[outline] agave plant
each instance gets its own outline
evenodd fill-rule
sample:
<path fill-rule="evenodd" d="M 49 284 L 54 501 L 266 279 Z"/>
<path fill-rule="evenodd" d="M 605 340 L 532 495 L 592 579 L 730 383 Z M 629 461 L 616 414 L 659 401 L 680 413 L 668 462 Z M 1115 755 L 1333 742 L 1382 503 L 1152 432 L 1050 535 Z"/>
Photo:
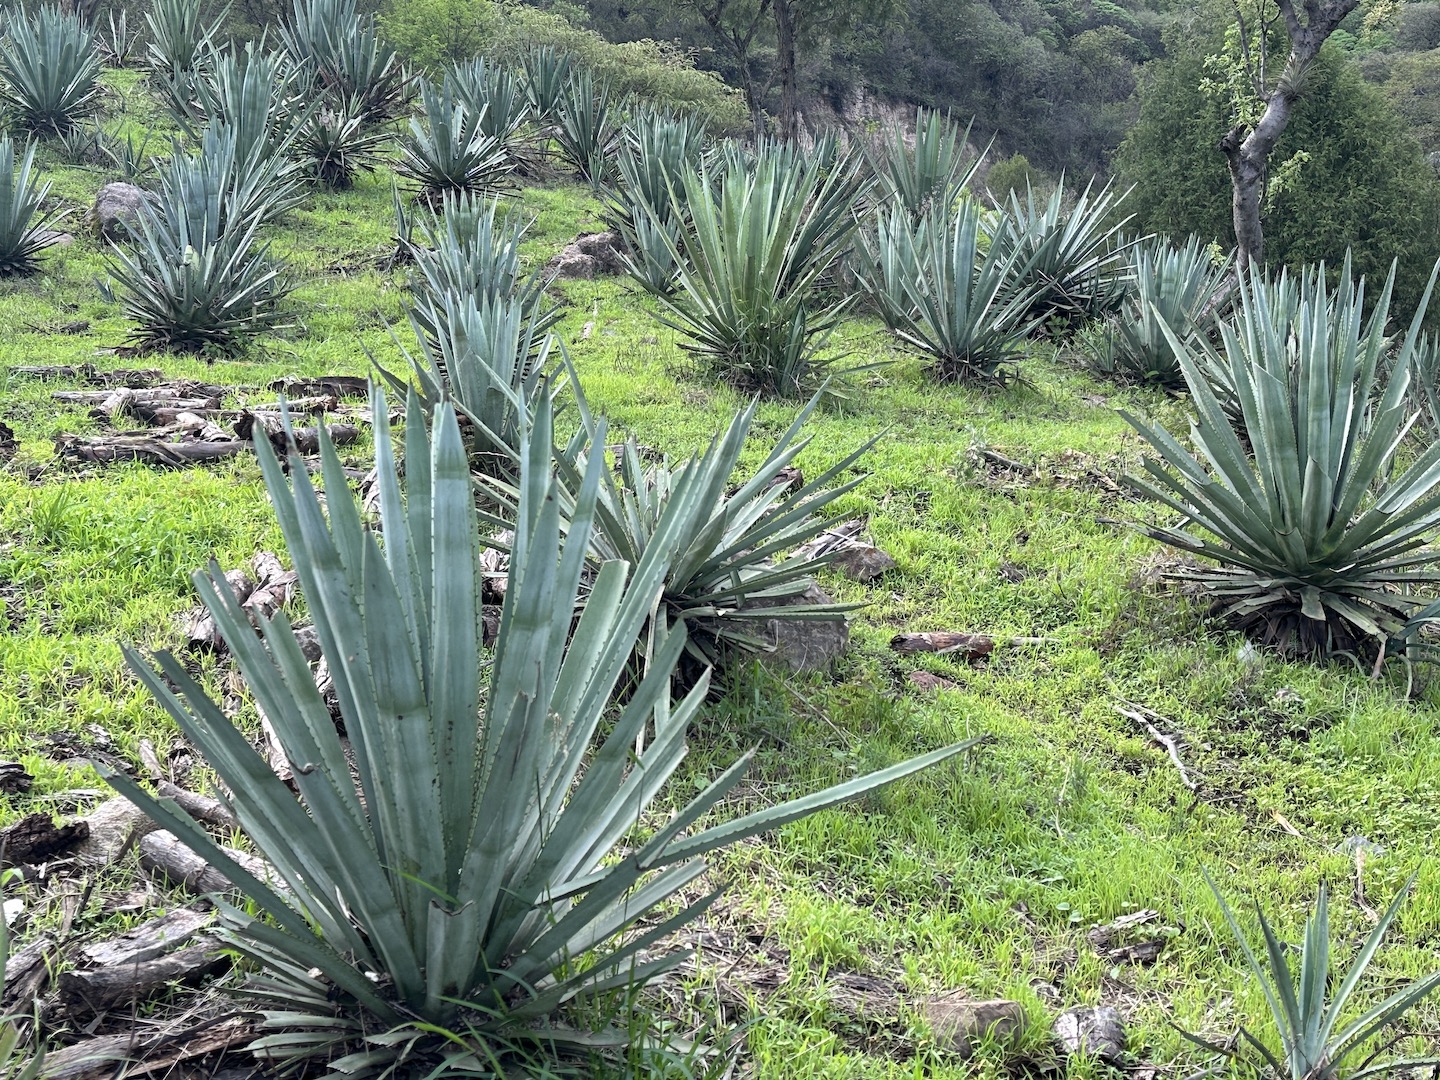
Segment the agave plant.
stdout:
<path fill-rule="evenodd" d="M 1243 1025 L 1239 1029 L 1243 1044 L 1223 1046 L 1182 1030 L 1183 1036 L 1251 1075 L 1279 1080 L 1348 1080 L 1437 1066 L 1439 1058 L 1376 1061 L 1373 1053 L 1353 1068 L 1350 1064 L 1373 1037 L 1391 1027 L 1440 986 L 1440 971 L 1408 983 L 1368 1010 L 1346 1022 L 1346 1008 L 1415 881 L 1413 874 L 1370 932 L 1348 969 L 1332 975 L 1327 886 L 1321 882 L 1315 907 L 1307 921 L 1296 972 L 1258 902 L 1256 908 L 1265 944 L 1265 965 L 1261 963 L 1216 885 L 1205 875 L 1252 974 L 1262 989 L 1280 1037 L 1280 1046 L 1268 1045 Z M 1326 1001 L 1333 985 L 1335 995 Z"/>
<path fill-rule="evenodd" d="M 40 212 L 50 188 L 50 183 L 37 184 L 32 174 L 35 146 L 28 142 L 17 173 L 14 144 L 8 134 L 0 134 L 0 276 L 26 274 L 37 270 L 36 255 L 60 241 L 61 235 L 53 226 L 65 215 L 65 211 Z"/>
<path fill-rule="evenodd" d="M 1107 321 L 1108 349 L 1090 352 L 1091 367 L 1102 374 L 1125 381 L 1176 389 L 1184 386 L 1184 378 L 1176 352 L 1162 327 L 1193 352 L 1205 347 L 1199 343 L 1213 331 L 1220 300 L 1230 274 L 1231 259 L 1215 264 L 1197 237 L 1191 236 L 1183 247 L 1176 248 L 1162 237 L 1136 245 L 1129 253 L 1129 281 L 1120 310 Z"/>
<path fill-rule="evenodd" d="M 618 182 L 603 189 L 606 225 L 619 234 L 625 245 L 630 274 L 653 294 L 666 294 L 672 289 L 677 268 L 673 254 L 689 212 L 680 201 L 687 177 L 697 176 L 704 153 L 706 136 L 703 120 L 690 115 L 673 116 L 646 111 L 632 118 L 625 130 L 625 138 L 615 160 Z"/>
<path fill-rule="evenodd" d="M 206 57 L 212 54 L 227 8 L 207 24 L 202 17 L 202 0 L 153 0 L 145 17 L 150 32 L 147 47 L 149 65 L 167 86 L 182 88 L 181 95 L 185 100 L 189 99 L 189 90 Z"/>
<path fill-rule="evenodd" d="M 319 107 L 319 101 L 307 102 L 290 61 L 284 54 L 248 46 L 241 52 L 233 49 L 213 52 L 204 67 L 196 73 L 189 88 L 191 97 L 180 103 L 172 94 L 170 102 L 174 119 L 193 139 L 209 124 L 224 124 L 234 133 L 237 154 L 243 159 L 258 162 L 284 158 L 304 121 Z"/>
<path fill-rule="evenodd" d="M 856 269 L 858 287 L 873 300 L 887 324 L 903 340 L 931 355 L 933 375 L 943 381 L 1003 384 L 1014 378 L 1014 363 L 1023 355 L 1032 293 L 1015 285 L 1023 257 L 1008 238 L 1008 226 L 1002 221 L 993 224 L 989 247 L 982 249 L 984 215 L 976 203 L 963 199 L 953 211 L 934 205 L 917 224 L 898 203 L 880 217 L 874 243 L 861 233 L 859 247 L 862 257 Z"/>
<path fill-rule="evenodd" d="M 429 414 L 447 399 L 467 421 L 468 449 L 472 467 L 485 476 L 513 479 L 520 473 L 524 432 L 536 410 L 540 394 L 552 401 L 561 386 L 552 376 L 558 343 L 538 324 L 531 310 L 521 298 L 447 294 L 418 303 L 410 315 L 420 355 L 406 355 L 422 403 Z M 403 392 L 413 381 L 378 368 L 392 389 Z"/>
<path fill-rule="evenodd" d="M 159 183 L 162 201 L 176 207 L 195 206 L 203 214 L 212 195 L 219 200 L 220 231 L 245 230 L 251 223 L 270 224 L 305 199 L 299 164 L 275 151 L 271 145 L 242 136 L 226 121 L 214 121 L 203 130 L 194 154 L 174 154 L 160 170 Z"/>
<path fill-rule="evenodd" d="M 401 142 L 401 159 L 396 171 L 419 184 L 421 197 L 433 206 L 441 202 L 446 195 L 482 194 L 501 188 L 514 168 L 514 162 L 501 142 L 484 133 L 484 110 L 478 115 L 467 110 L 450 85 L 422 82 L 420 91 L 427 123 L 411 118 L 409 135 Z"/>
<path fill-rule="evenodd" d="M 389 131 L 372 129 L 364 119 L 364 105 L 356 99 L 348 99 L 334 104 L 326 104 L 311 112 L 296 132 L 291 151 L 306 176 L 328 188 L 338 190 L 351 188 L 359 172 L 371 173 L 382 163 L 384 151 L 392 140 Z"/>
<path fill-rule="evenodd" d="M 139 44 L 139 37 L 132 29 L 129 24 L 127 9 L 121 8 L 117 14 L 114 10 L 107 13 L 109 32 L 100 43 L 108 63 L 117 68 L 123 68 L 129 65 Z"/>
<path fill-rule="evenodd" d="M 367 125 L 382 123 L 403 114 L 411 101 L 411 79 L 394 50 L 378 34 L 373 16 L 358 13 L 356 0 L 294 0 L 291 18 L 280 30 L 281 45 L 323 97 L 333 102 L 349 102 L 355 115 Z"/>
<path fill-rule="evenodd" d="M 1145 534 L 1214 563 L 1183 573 L 1211 592 L 1221 613 L 1254 639 L 1290 654 L 1381 654 L 1423 602 L 1412 590 L 1440 584 L 1440 570 L 1427 543 L 1440 523 L 1440 444 L 1433 444 L 1401 465 L 1396 456 L 1415 417 L 1407 402 L 1410 367 L 1435 274 L 1403 342 L 1387 385 L 1378 386 L 1385 339 L 1369 329 L 1384 325 L 1389 308 L 1393 271 L 1368 323 L 1363 316 L 1364 284 L 1332 306 L 1322 279 L 1289 326 L 1278 325 L 1263 309 L 1264 289 L 1243 288 L 1238 320 L 1221 326 L 1227 377 L 1239 409 L 1238 434 L 1206 372 L 1183 342 L 1171 335 L 1198 417 L 1190 428 L 1195 457 L 1164 429 L 1122 413 L 1160 456 L 1143 463 L 1149 479 L 1131 479 L 1136 490 L 1185 516 L 1181 525 L 1140 525 Z"/>
<path fill-rule="evenodd" d="M 572 70 L 572 59 L 568 54 L 559 52 L 552 46 L 534 47 L 523 61 L 524 86 L 535 118 L 542 123 L 551 123 L 558 119 L 560 104 L 566 93 Z"/>
<path fill-rule="evenodd" d="M 1418 414 L 1417 428 L 1422 430 L 1428 441 L 1440 435 L 1440 340 L 1427 332 L 1422 335 L 1410 357 L 1411 387 L 1411 404 Z"/>
<path fill-rule="evenodd" d="M 1119 238 L 1130 217 L 1119 217 L 1117 208 L 1127 193 L 1118 193 L 1108 184 L 1097 193 L 1088 185 L 1070 209 L 1066 209 L 1063 179 L 1043 206 L 1037 202 L 1034 192 L 1028 185 L 1024 204 L 1013 190 L 1001 211 L 1008 228 L 996 238 L 1014 254 L 1016 266 L 1024 269 L 1014 280 L 1014 289 L 1031 293 L 1027 315 L 1033 326 L 1044 328 L 1056 336 L 1063 336 L 1092 319 L 1103 317 L 1116 308 L 1123 295 L 1123 264 L 1127 244 Z"/>
<path fill-rule="evenodd" d="M 895 130 L 879 149 L 867 153 L 871 168 L 880 180 L 880 197 L 886 202 L 895 201 L 913 218 L 918 219 L 935 206 L 948 210 L 962 191 L 968 186 L 985 154 L 980 154 L 967 164 L 966 157 L 970 126 L 961 131 L 948 115 L 920 107 L 917 111 L 913 146 L 903 130 Z"/>
<path fill-rule="evenodd" d="M 92 32 L 79 17 L 48 4 L 40 7 L 32 18 L 23 14 L 9 18 L 5 37 L 0 40 L 0 76 L 4 76 L 0 99 L 22 127 L 37 134 L 65 133 L 95 109 L 98 100 L 101 63 Z"/>
<path fill-rule="evenodd" d="M 448 299 L 472 297 L 477 303 L 499 304 L 516 298 L 538 338 L 561 317 L 558 307 L 546 305 L 546 292 L 553 279 L 538 270 L 528 276 L 522 273 L 520 250 L 526 224 L 515 213 L 501 215 L 499 200 L 464 195 L 447 197 L 441 214 L 422 212 L 420 223 L 425 243 L 402 242 L 415 269 L 409 285 L 416 301 L 413 318 L 432 341 L 438 335 Z"/>
<path fill-rule="evenodd" d="M 610 158 L 620 142 L 622 123 L 608 84 L 603 81 L 597 84 L 589 69 L 583 69 L 570 75 L 557 107 L 557 125 L 553 134 L 561 155 L 581 177 L 598 187 L 610 172 Z"/>
<path fill-rule="evenodd" d="M 107 779 L 241 887 L 250 904 L 219 903 L 222 941 L 261 966 L 250 987 L 265 1009 L 256 1053 L 291 1064 L 324 1053 L 331 1071 L 361 1078 L 402 1071 L 477 1072 L 499 1065 L 506 1044 L 601 1046 L 627 1033 L 579 1031 L 565 1024 L 565 1006 L 580 997 L 647 983 L 685 960 L 665 939 L 704 913 L 717 893 L 680 896 L 704 871 L 703 855 L 940 762 L 973 744 L 953 746 L 803 798 L 703 828 L 701 818 L 741 782 L 748 753 L 643 839 L 633 833 L 685 755 L 685 732 L 704 695 L 703 683 L 672 707 L 669 672 L 686 645 L 682 626 L 660 636 L 651 670 L 618 711 L 608 705 L 680 546 L 678 514 L 634 566 L 614 560 L 587 572 L 587 542 L 607 464 L 599 454 L 588 464 L 565 532 L 551 466 L 551 423 L 544 407 L 526 444 L 510 574 L 493 655 L 481 649 L 481 582 L 471 476 L 455 414 L 444 402 L 435 410 L 433 438 L 415 397 L 408 403 L 403 494 L 380 393 L 373 395 L 382 527 L 365 528 L 332 444 L 322 440 L 323 506 L 298 455 L 286 475 L 263 438 L 255 448 L 339 697 L 344 736 L 332 721 L 284 613 L 263 621 L 257 636 L 216 566 L 195 581 L 287 757 L 296 763 L 293 793 L 178 661 L 167 654 L 127 659 L 230 790 L 236 817 L 272 870 L 268 881 L 238 865 L 204 830 L 121 774 Z M 676 496 L 698 514 L 702 492 L 692 480 Z M 571 625 L 583 580 L 589 588 L 583 614 Z"/>
<path fill-rule="evenodd" d="M 128 337 L 142 351 L 158 350 L 238 352 L 251 337 L 284 324 L 279 305 L 290 288 L 258 239 L 261 217 L 237 218 L 227 210 L 223 192 L 194 186 L 182 197 L 169 191 L 140 213 L 138 237 L 132 247 L 115 246 L 109 275 L 120 289 L 122 311 L 138 324 Z"/>
<path fill-rule="evenodd" d="M 154 170 L 155 164 L 148 152 L 152 134 L 148 131 L 137 141 L 133 134 L 127 132 L 124 137 L 107 139 L 102 142 L 102 149 L 110 167 L 119 179 L 137 185 Z"/>
<path fill-rule="evenodd" d="M 803 391 L 825 365 L 816 355 L 853 300 L 821 294 L 816 288 L 846 247 L 856 224 L 852 210 L 863 189 L 851 156 L 827 164 L 822 156 L 806 159 L 782 153 L 763 153 L 753 167 L 732 159 L 715 178 L 709 166 L 683 179 L 690 219 L 678 228 L 678 244 L 653 212 L 646 211 L 678 267 L 674 295 L 660 297 L 662 321 L 690 338 L 684 347 L 726 380 L 745 390 L 793 397 Z"/>
<path fill-rule="evenodd" d="M 503 145 L 509 146 L 531 119 L 531 105 L 521 79 L 507 68 L 484 58 L 476 58 L 447 70 L 445 77 L 456 98 L 470 114 L 482 117 L 480 131 Z"/>

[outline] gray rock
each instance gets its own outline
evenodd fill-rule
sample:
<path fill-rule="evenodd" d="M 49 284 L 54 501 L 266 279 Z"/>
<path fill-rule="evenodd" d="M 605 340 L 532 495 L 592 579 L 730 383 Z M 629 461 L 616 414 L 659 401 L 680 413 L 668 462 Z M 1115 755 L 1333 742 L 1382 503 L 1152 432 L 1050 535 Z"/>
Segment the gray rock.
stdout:
<path fill-rule="evenodd" d="M 138 229 L 138 223 L 143 207 L 153 199 L 153 195 L 132 184 L 118 182 L 106 184 L 98 193 L 89 218 L 102 236 L 111 239 L 122 239 L 132 230 Z"/>
<path fill-rule="evenodd" d="M 1081 1006 L 1067 1010 L 1056 1018 L 1053 1029 L 1055 1036 L 1068 1054 L 1099 1058 L 1106 1063 L 1115 1064 L 1124 1057 L 1126 1033 L 1123 1021 L 1117 1010 L 1109 1006 Z"/>
<path fill-rule="evenodd" d="M 580 235 L 547 263 L 546 270 L 557 278 L 578 279 L 592 279 L 599 274 L 617 274 L 625 272 L 620 238 L 613 231 Z"/>
<path fill-rule="evenodd" d="M 852 541 L 839 549 L 831 565 L 850 578 L 863 583 L 872 581 L 897 565 L 895 559 L 885 551 L 871 545 Z"/>
<path fill-rule="evenodd" d="M 1027 1021 L 1024 1006 L 1019 1002 L 1003 999 L 977 1001 L 949 997 L 927 1001 L 921 1009 L 934 1036 L 941 1045 L 965 1058 L 972 1056 L 979 1043 L 986 1038 L 1002 1044 L 1015 1044 L 1025 1030 Z"/>
<path fill-rule="evenodd" d="M 771 618 L 765 621 L 762 636 L 774 648 L 769 656 L 795 671 L 819 670 L 827 667 L 847 649 L 849 629 L 843 614 L 832 618 L 816 619 Z M 835 602 L 813 582 L 803 593 L 774 600 L 756 600 L 753 607 L 777 607 L 797 605 L 823 605 Z"/>

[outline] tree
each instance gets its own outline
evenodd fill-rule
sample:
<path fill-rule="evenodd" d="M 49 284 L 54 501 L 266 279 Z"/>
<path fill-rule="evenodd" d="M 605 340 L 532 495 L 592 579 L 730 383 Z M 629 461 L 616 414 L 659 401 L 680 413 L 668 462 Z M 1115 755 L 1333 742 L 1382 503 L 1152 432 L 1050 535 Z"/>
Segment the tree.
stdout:
<path fill-rule="evenodd" d="M 1360 0 L 1298 0 L 1262 0 L 1232 0 L 1238 32 L 1237 39 L 1244 73 L 1259 104 L 1258 116 L 1244 110 L 1218 144 L 1228 164 L 1232 188 L 1232 213 L 1237 265 L 1264 264 L 1264 241 L 1261 220 L 1270 157 L 1284 133 L 1323 44 L 1346 17 L 1358 7 Z M 1281 20 L 1290 45 L 1284 66 L 1272 84 L 1267 76 L 1267 63 L 1272 33 Z"/>
<path fill-rule="evenodd" d="M 1274 262 L 1294 266 L 1323 259 L 1336 267 L 1348 248 L 1353 248 L 1356 270 L 1374 281 L 1382 280 L 1398 256 L 1397 306 L 1413 308 L 1440 248 L 1440 184 L 1416 141 L 1381 91 L 1363 82 L 1356 67 L 1333 44 L 1321 50 L 1308 72 L 1306 88 L 1271 156 L 1285 166 L 1273 169 L 1262 206 L 1269 257 Z M 1217 136 L 1231 123 L 1228 104 L 1205 89 L 1206 61 L 1220 46 L 1219 28 L 1184 24 L 1167 35 L 1168 57 L 1146 67 L 1138 94 L 1140 114 L 1113 162 L 1122 182 L 1135 185 L 1126 207 L 1137 215 L 1136 227 L 1159 233 L 1194 233 L 1228 247 L 1232 241 L 1231 184 L 1225 161 L 1215 150 Z"/>

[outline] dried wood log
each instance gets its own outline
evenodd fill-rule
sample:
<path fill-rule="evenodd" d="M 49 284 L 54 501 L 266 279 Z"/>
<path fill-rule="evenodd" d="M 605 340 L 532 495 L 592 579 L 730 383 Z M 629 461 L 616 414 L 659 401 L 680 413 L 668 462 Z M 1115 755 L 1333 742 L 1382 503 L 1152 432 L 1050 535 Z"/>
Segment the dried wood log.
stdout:
<path fill-rule="evenodd" d="M 143 769 L 152 782 L 158 782 L 164 777 L 165 773 L 152 741 L 147 738 L 141 738 L 137 744 L 137 755 L 140 759 Z"/>
<path fill-rule="evenodd" d="M 200 606 L 191 610 L 185 620 L 184 631 L 188 649 L 218 652 L 225 647 L 224 640 L 207 608 Z M 254 593 L 257 584 L 242 570 L 231 570 L 224 573 L 223 578 L 238 602 L 242 604 Z"/>
<path fill-rule="evenodd" d="M 155 424 L 174 421 L 161 420 L 162 415 L 172 417 L 178 413 L 219 411 L 220 399 L 216 397 L 179 397 L 161 402 L 148 401 L 141 396 L 133 400 L 130 406 L 131 414 L 148 423 Z M 141 395 L 147 392 L 131 392 Z"/>
<path fill-rule="evenodd" d="M 320 445 L 318 427 L 295 428 L 294 435 L 295 446 L 301 454 L 313 454 L 318 452 Z M 332 443 L 337 446 L 346 445 L 358 441 L 360 432 L 358 426 L 351 424 L 333 424 L 326 428 Z"/>
<path fill-rule="evenodd" d="M 156 1075 L 165 1076 L 179 1063 L 218 1052 L 251 1041 L 258 1033 L 252 1021 L 244 1016 L 230 1015 L 216 1018 L 179 1032 L 135 1027 L 123 1034 L 95 1037 L 51 1053 L 46 1058 L 45 1080 L 107 1080 L 121 1074 L 128 1077 Z"/>
<path fill-rule="evenodd" d="M 66 855 L 89 835 L 89 825 L 84 819 L 56 826 L 48 813 L 35 813 L 26 816 L 0 832 L 0 868 L 42 863 Z"/>
<path fill-rule="evenodd" d="M 298 582 L 298 574 L 293 571 L 286 571 L 277 556 L 268 552 L 259 552 L 252 558 L 257 584 L 256 588 L 240 605 L 248 614 L 253 624 L 258 628 L 262 619 L 268 619 L 293 600 Z"/>
<path fill-rule="evenodd" d="M 162 467 L 179 468 L 235 456 L 247 450 L 249 445 L 239 440 L 225 441 L 199 441 L 165 442 L 150 436 L 106 436 L 89 438 L 61 433 L 55 437 L 56 454 L 67 461 L 100 464 L 112 464 L 117 462 L 138 461 Z"/>
<path fill-rule="evenodd" d="M 79 952 L 80 959 L 93 966 L 132 965 L 147 962 L 172 952 L 191 941 L 197 934 L 214 922 L 214 911 L 201 911 L 188 907 L 182 907 L 144 923 L 116 937 L 85 945 Z"/>
<path fill-rule="evenodd" d="M 116 796 L 102 802 L 80 821 L 87 826 L 87 836 L 77 847 L 75 853 L 82 863 L 93 866 L 109 865 L 118 859 L 142 836 L 158 827 L 139 807 L 122 797 Z"/>
<path fill-rule="evenodd" d="M 57 981 L 62 1007 L 70 1015 L 103 1013 L 111 1009 L 147 1000 L 162 993 L 173 983 L 194 986 L 229 969 L 230 957 L 218 952 L 214 941 L 206 941 L 172 953 L 144 961 L 110 965 L 93 969 L 62 972 Z"/>
<path fill-rule="evenodd" d="M 354 376 L 324 376 L 312 378 L 288 377 L 269 383 L 269 389 L 300 397 L 316 395 L 327 395 L 341 398 L 348 397 L 362 397 L 367 395 L 369 383 L 367 378 Z"/>
<path fill-rule="evenodd" d="M 82 381 L 90 385 L 144 387 L 164 379 L 164 373 L 157 369 L 142 369 L 138 370 L 122 369 L 103 372 L 90 363 L 76 366 L 61 365 L 21 366 L 9 369 L 12 375 L 38 379 L 65 379 Z"/>
<path fill-rule="evenodd" d="M 158 797 L 171 799 L 190 816 L 200 822 L 218 829 L 233 831 L 240 829 L 239 822 L 232 810 L 219 799 L 191 791 L 163 779 L 157 785 Z"/>
<path fill-rule="evenodd" d="M 172 882 L 196 894 L 227 893 L 235 887 L 224 874 L 187 848 L 170 832 L 158 829 L 140 839 L 139 848 L 141 866 L 149 872 L 162 875 Z M 248 853 L 227 847 L 224 852 L 246 870 L 261 880 L 271 880 L 276 888 L 285 888 L 265 861 Z"/>
<path fill-rule="evenodd" d="M 0 461 L 7 460 L 18 451 L 19 445 L 14 430 L 0 420 Z"/>
<path fill-rule="evenodd" d="M 58 949 L 57 940 L 47 935 L 42 935 L 11 954 L 6 964 L 4 985 L 0 992 L 0 1015 L 9 1015 L 18 1010 L 28 1010 L 48 985 L 52 965 Z"/>
<path fill-rule="evenodd" d="M 890 649 L 905 654 L 927 652 L 939 654 L 962 653 L 965 659 L 973 661 L 989 655 L 995 649 L 995 640 L 988 635 L 938 631 L 895 635 L 890 642 Z"/>
<path fill-rule="evenodd" d="M 0 795 L 23 794 L 29 791 L 35 778 L 18 762 L 0 762 Z"/>

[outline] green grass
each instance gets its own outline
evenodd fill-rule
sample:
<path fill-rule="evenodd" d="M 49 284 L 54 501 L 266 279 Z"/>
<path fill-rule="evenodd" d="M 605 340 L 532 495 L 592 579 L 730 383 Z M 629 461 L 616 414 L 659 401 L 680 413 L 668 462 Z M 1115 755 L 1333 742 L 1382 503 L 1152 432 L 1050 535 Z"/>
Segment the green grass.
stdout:
<path fill-rule="evenodd" d="M 1364 865 L 1365 896 L 1379 909 L 1413 869 L 1421 880 L 1365 988 L 1373 1000 L 1394 980 L 1428 971 L 1440 940 L 1440 753 L 1433 691 L 1408 704 L 1399 678 L 1373 682 L 1356 671 L 1241 658 L 1241 641 L 1208 625 L 1192 601 L 1156 580 L 1160 549 L 1116 522 L 1148 512 L 1113 490 L 1140 450 L 1114 406 L 1180 419 L 1184 405 L 1163 397 L 1096 384 L 1041 346 L 1022 365 L 1030 385 L 990 394 L 928 383 L 919 358 L 898 348 L 874 322 L 855 319 L 832 342 L 852 359 L 894 362 L 841 388 L 809 425 L 815 440 L 798 462 L 808 475 L 878 431 L 886 432 L 863 465 L 868 477 L 836 511 L 868 518 L 875 539 L 900 565 L 872 586 L 825 577 L 837 600 L 866 604 L 853 621 L 851 650 L 832 673 L 799 676 L 741 671 L 696 734 L 692 771 L 697 780 L 754 743 L 761 751 L 744 800 L 775 800 L 967 735 L 989 731 L 995 740 L 966 760 L 720 857 L 714 874 L 732 885 L 714 921 L 762 959 L 703 954 L 688 988 L 750 1007 L 747 1053 L 761 1078 L 1001 1076 L 1013 1064 L 997 1046 L 965 1065 L 936 1047 L 912 1007 L 858 1017 L 830 989 L 839 975 L 857 971 L 895 983 L 909 1003 L 952 991 L 1025 1001 L 1033 1021 L 1021 1050 L 1044 1061 L 1048 1018 L 1068 1004 L 1113 1002 L 1128 1016 L 1135 1059 L 1187 1067 L 1198 1061 L 1166 1021 L 1221 1037 L 1240 1021 L 1268 1031 L 1263 1007 L 1199 871 L 1208 866 L 1236 906 L 1257 896 L 1293 939 L 1322 875 L 1336 883 L 1333 919 L 1348 949 L 1368 926 L 1354 893 L 1353 837 L 1379 846 Z M 390 175 L 383 172 L 344 194 L 320 194 L 272 231 L 275 251 L 297 280 L 292 331 L 260 340 L 240 361 L 109 357 L 128 327 L 95 286 L 105 273 L 104 249 L 73 220 L 75 244 L 43 255 L 41 276 L 0 282 L 0 418 L 16 430 L 22 448 L 0 477 L 0 757 L 19 757 L 39 779 L 31 795 L 0 801 L 0 824 L 100 785 L 56 746 L 94 746 L 102 733 L 129 755 L 140 737 L 173 738 L 170 723 L 123 668 L 119 646 L 178 647 L 178 615 L 195 602 L 187 574 L 213 557 L 228 569 L 281 542 L 253 459 L 175 473 L 134 466 L 74 470 L 53 459 L 52 437 L 95 430 L 85 412 L 52 402 L 53 385 L 15 376 L 20 364 L 156 365 L 172 375 L 241 386 L 240 401 L 274 400 L 264 384 L 283 374 L 365 373 L 368 351 L 391 366 L 403 325 L 403 276 L 380 269 L 391 248 Z M 613 279 L 560 285 L 568 309 L 560 328 L 592 402 L 643 443 L 677 457 L 701 446 L 743 403 L 735 392 L 701 379 L 646 297 Z M 579 186 L 528 189 L 520 203 L 535 222 L 526 254 L 536 262 L 599 221 L 597 204 Z M 1168 945 L 1154 967 L 1110 966 L 1085 939 L 1090 927 L 1143 907 L 1159 909 Z M 887 647 L 895 632 L 930 628 L 1046 638 L 1043 644 L 1000 648 L 986 665 L 899 656 Z M 1125 698 L 1164 715 L 1202 789 L 1194 798 L 1160 748 L 1113 706 Z M 81 210 L 107 176 L 51 166 L 56 198 Z M 790 422 L 792 405 L 763 405 L 753 435 L 757 457 Z M 906 680 L 916 667 L 946 676 L 956 688 L 924 695 Z M 1036 469 L 1019 477 L 986 462 L 985 448 Z M 1099 1075 L 1095 1065 L 1070 1063 L 1066 1076 Z M 131 75 L 121 75 L 127 102 L 142 99 Z M 1435 1027 L 1433 1006 L 1414 1026 Z"/>

